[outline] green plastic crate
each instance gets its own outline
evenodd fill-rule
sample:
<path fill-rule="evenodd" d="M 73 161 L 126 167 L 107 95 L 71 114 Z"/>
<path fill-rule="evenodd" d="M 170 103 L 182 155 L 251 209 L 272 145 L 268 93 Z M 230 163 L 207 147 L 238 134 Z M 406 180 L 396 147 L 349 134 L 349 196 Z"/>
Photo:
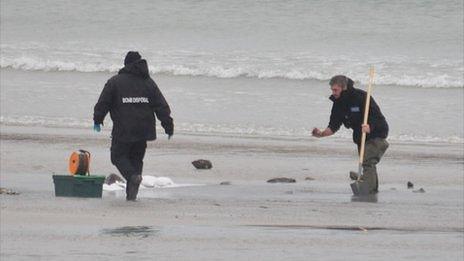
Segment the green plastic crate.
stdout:
<path fill-rule="evenodd" d="M 89 176 L 73 175 L 75 176 L 67 175 L 53 175 L 53 179 L 55 188 L 55 196 L 72 197 L 77 197 L 102 198 L 102 189 L 105 178 L 105 176 L 101 176 L 93 175 Z"/>

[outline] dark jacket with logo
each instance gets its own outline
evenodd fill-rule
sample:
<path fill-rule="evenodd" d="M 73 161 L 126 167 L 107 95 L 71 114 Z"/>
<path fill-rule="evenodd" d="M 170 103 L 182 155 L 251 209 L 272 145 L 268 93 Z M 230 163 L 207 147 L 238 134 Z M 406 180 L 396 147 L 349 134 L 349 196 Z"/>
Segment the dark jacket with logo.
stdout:
<path fill-rule="evenodd" d="M 329 125 L 328 127 L 334 132 L 338 131 L 342 123 L 347 128 L 353 129 L 353 142 L 360 146 L 362 134 L 361 127 L 363 121 L 366 96 L 366 92 L 362 90 L 354 88 L 352 79 L 348 79 L 347 90 L 343 91 L 339 99 L 335 99 L 332 95 L 329 99 L 333 101 Z M 371 132 L 366 136 L 366 140 L 377 138 L 387 138 L 389 129 L 388 124 L 385 118 L 375 100 L 371 97 L 370 102 L 370 106 L 368 118 L 368 123 L 370 126 Z"/>
<path fill-rule="evenodd" d="M 101 125 L 108 111 L 113 122 L 112 137 L 113 139 L 124 142 L 134 142 L 144 140 L 156 140 L 155 115 L 160 121 L 167 134 L 173 132 L 173 121 L 170 116 L 171 110 L 161 92 L 154 81 L 150 78 L 147 64 L 145 60 L 139 60 L 122 68 L 117 75 L 109 79 L 104 87 L 97 103 L 94 108 L 94 122 Z"/>

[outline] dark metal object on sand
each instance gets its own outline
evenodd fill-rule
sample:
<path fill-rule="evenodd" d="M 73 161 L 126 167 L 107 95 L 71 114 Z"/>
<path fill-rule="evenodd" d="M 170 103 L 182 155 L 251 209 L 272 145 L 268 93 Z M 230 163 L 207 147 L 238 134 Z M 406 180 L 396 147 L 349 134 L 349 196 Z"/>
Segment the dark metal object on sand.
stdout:
<path fill-rule="evenodd" d="M 370 194 L 370 190 L 369 186 L 367 182 L 363 182 L 363 180 L 358 180 L 350 184 L 352 190 L 354 195 L 359 196 L 365 196 Z"/>

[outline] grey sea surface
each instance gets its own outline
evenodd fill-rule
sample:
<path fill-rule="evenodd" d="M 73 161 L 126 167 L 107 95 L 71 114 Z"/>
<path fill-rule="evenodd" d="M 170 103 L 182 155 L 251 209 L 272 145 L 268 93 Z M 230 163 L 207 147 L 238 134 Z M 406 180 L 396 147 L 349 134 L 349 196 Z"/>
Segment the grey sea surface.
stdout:
<path fill-rule="evenodd" d="M 228 1 L 138 1 L 133 3 L 108 1 L 60 1 L 2 0 L 1 5 L 0 38 L 1 124 L 69 128 L 88 128 L 91 124 L 92 109 L 105 82 L 122 67 L 124 54 L 130 50 L 137 50 L 147 59 L 152 76 L 159 85 L 172 107 L 177 130 L 181 132 L 268 136 L 307 137 L 313 127 L 326 127 L 330 108 L 328 81 L 334 74 L 345 74 L 356 82 L 355 87 L 366 89 L 369 67 L 374 66 L 376 70 L 373 94 L 390 124 L 390 140 L 399 141 L 464 144 L 464 55 L 463 2 L 458 0 L 434 1 L 377 1 L 366 3 L 362 1 Z M 339 132 L 346 139 L 350 139 L 350 132 Z"/>
<path fill-rule="evenodd" d="M 152 72 L 177 75 L 234 78 L 240 76 L 255 78 L 312 79 L 324 81 L 339 73 L 347 74 L 364 84 L 368 81 L 367 72 L 370 65 L 376 66 L 379 72 L 377 83 L 385 85 L 431 87 L 462 87 L 464 83 L 462 76 L 464 71 L 463 56 L 463 2 L 458 0 L 434 1 L 389 1 L 385 0 L 368 2 L 354 0 L 344 1 L 307 1 L 301 0 L 288 2 L 276 1 L 139 1 L 131 3 L 123 1 L 62 1 L 2 0 L 1 5 L 1 68 L 12 68 L 22 70 L 101 72 L 106 71 L 116 72 L 119 67 L 122 55 L 129 49 L 139 50 L 150 62 Z"/>
<path fill-rule="evenodd" d="M 327 98 L 331 95 L 328 83 L 314 80 L 254 79 L 244 77 L 227 79 L 203 77 L 155 75 L 154 78 L 171 106 L 176 125 L 176 132 L 228 135 L 246 135 L 270 137 L 276 136 L 304 138 L 310 136 L 313 127 L 325 128 L 328 124 L 332 102 Z M 92 127 L 93 108 L 105 83 L 114 74 L 108 73 L 55 72 L 44 72 L 40 71 L 28 72 L 2 68 L 0 72 L 1 95 L 0 100 L 0 122 L 4 125 L 34 126 L 88 129 Z M 432 143 L 441 143 L 464 144 L 464 101 L 464 88 L 416 88 L 401 86 L 390 86 L 374 85 L 372 94 L 390 125 L 389 138 L 391 142 Z M 342 127 L 336 136 L 351 141 L 351 131 Z M 105 121 L 105 128 L 111 128 L 111 121 L 108 115 Z M 363 89 L 367 86 L 356 86 Z M 17 106 L 21 104 L 28 106 Z"/>

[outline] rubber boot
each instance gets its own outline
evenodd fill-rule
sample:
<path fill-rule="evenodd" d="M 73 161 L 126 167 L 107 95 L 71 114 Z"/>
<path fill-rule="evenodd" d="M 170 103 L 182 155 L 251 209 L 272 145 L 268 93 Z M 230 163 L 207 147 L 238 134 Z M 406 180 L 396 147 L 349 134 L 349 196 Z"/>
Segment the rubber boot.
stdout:
<path fill-rule="evenodd" d="M 130 177 L 130 179 L 127 184 L 126 195 L 126 200 L 129 201 L 134 201 L 136 200 L 140 184 L 142 180 L 142 176 L 140 175 L 134 175 Z"/>
<path fill-rule="evenodd" d="M 378 177 L 375 165 L 363 165 L 363 175 L 361 178 L 362 181 L 367 183 L 369 188 L 369 194 L 376 194 L 378 191 Z"/>

